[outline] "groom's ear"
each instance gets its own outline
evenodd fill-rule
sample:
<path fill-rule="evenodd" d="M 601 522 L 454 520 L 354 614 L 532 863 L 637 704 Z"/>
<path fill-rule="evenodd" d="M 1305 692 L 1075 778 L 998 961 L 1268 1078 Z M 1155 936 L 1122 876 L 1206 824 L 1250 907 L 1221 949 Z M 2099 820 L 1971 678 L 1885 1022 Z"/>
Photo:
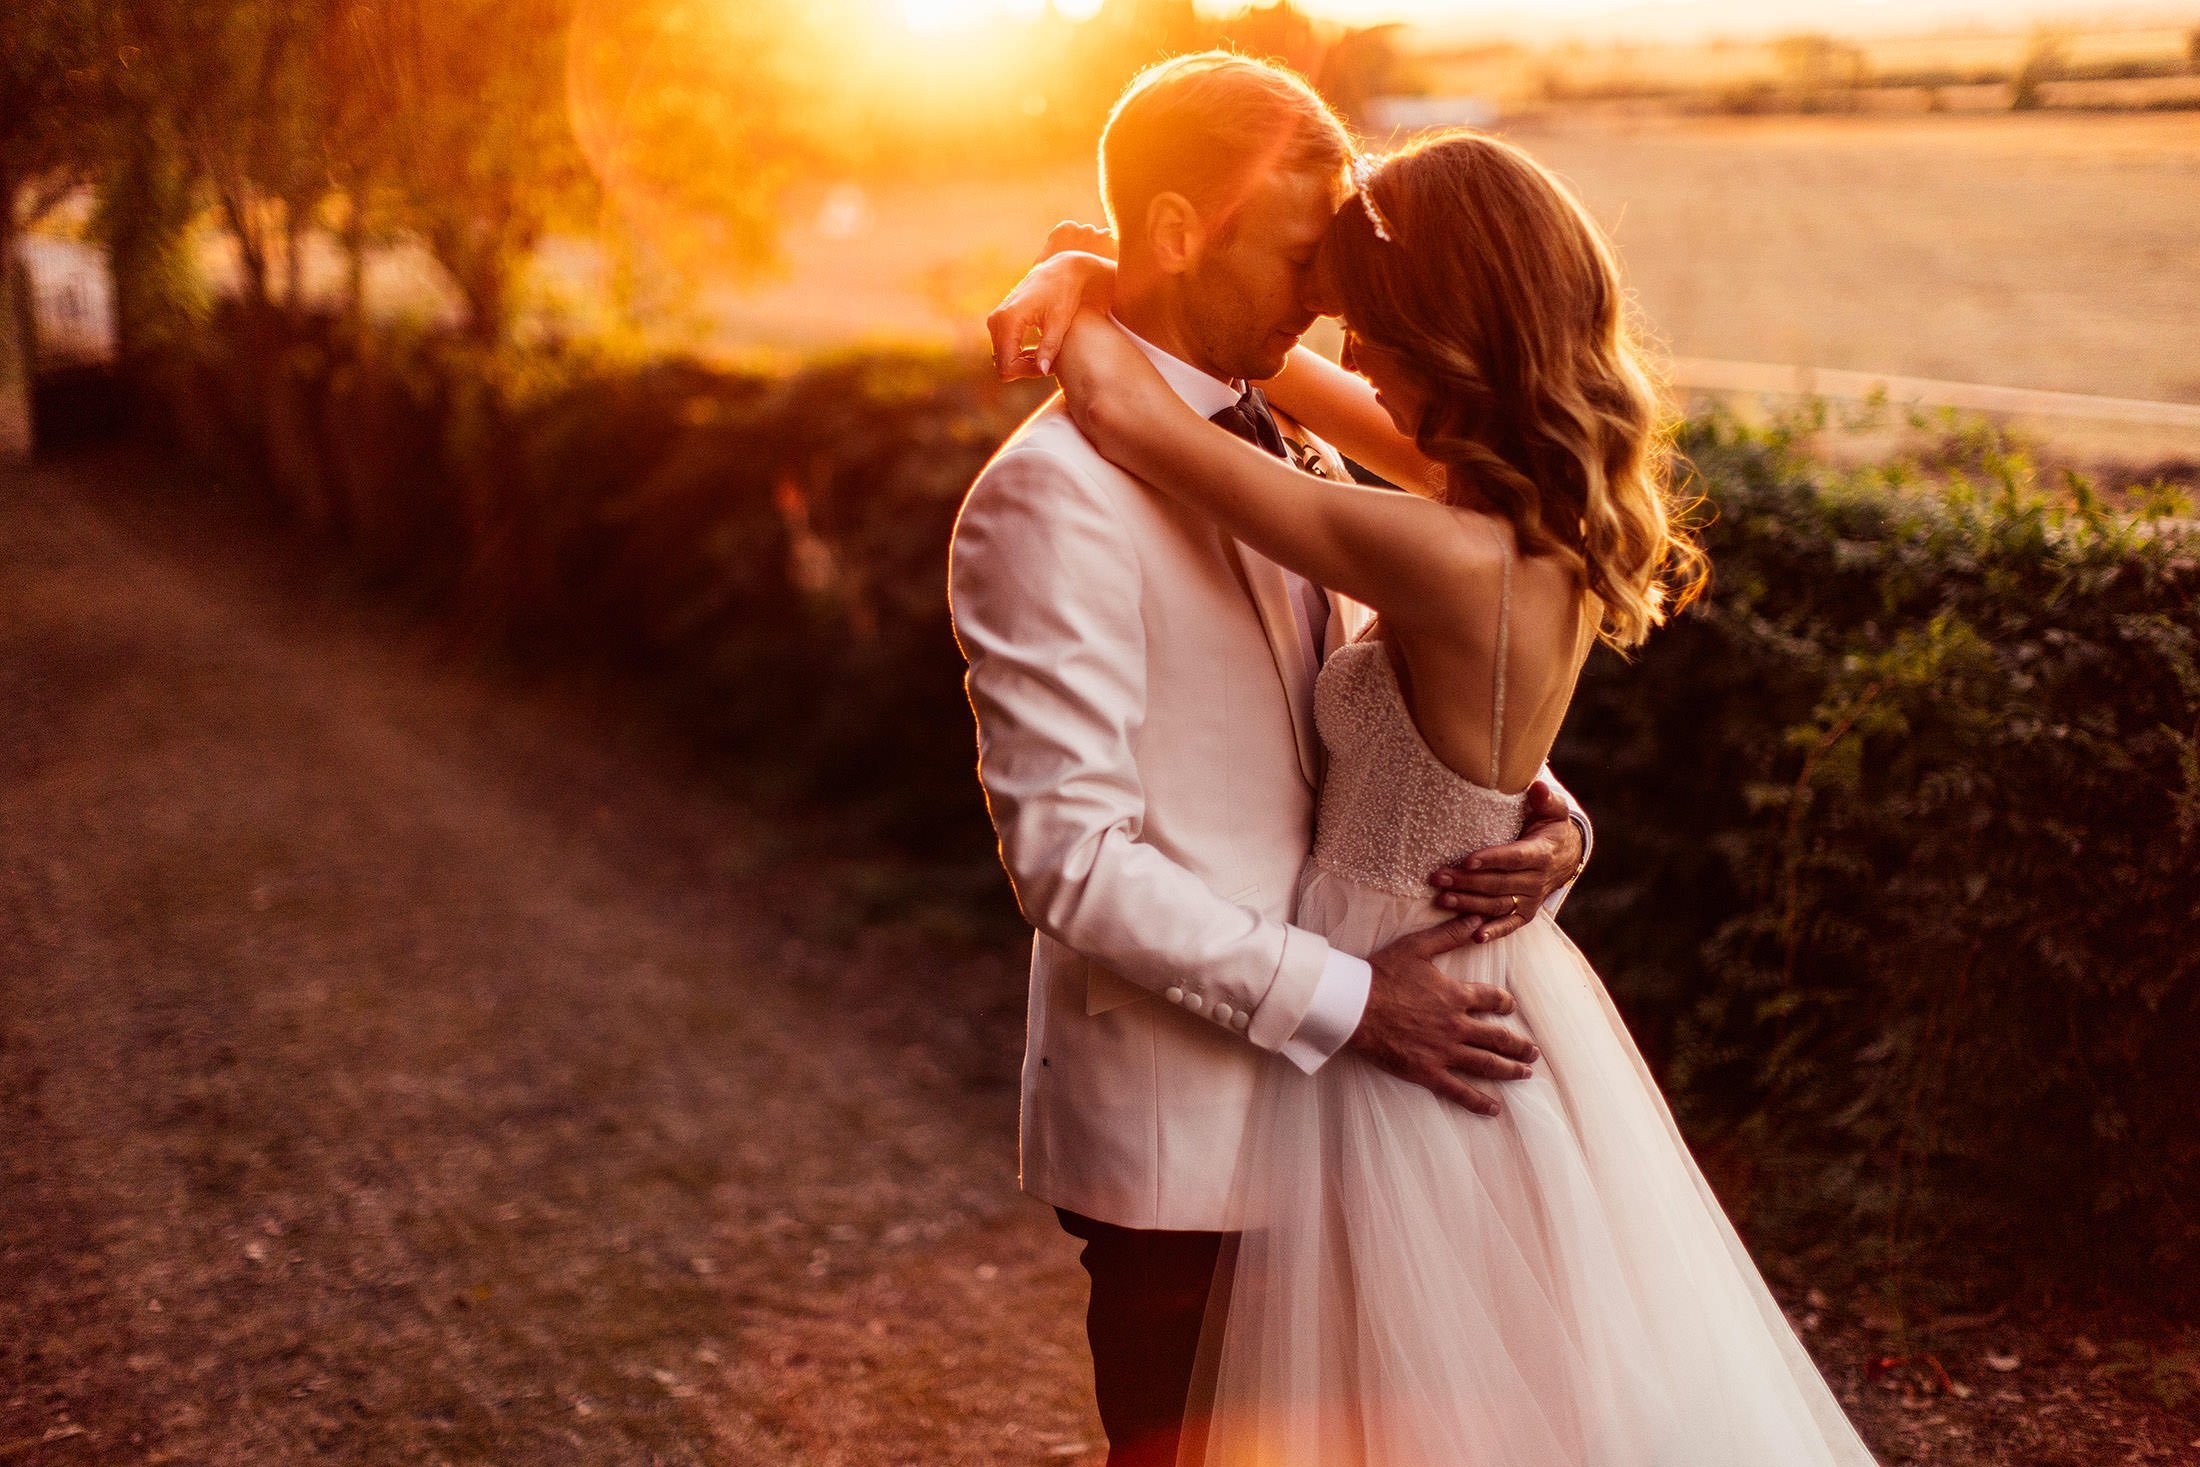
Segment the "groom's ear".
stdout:
<path fill-rule="evenodd" d="M 1146 211 L 1146 243 L 1157 267 L 1165 274 L 1183 273 L 1193 266 L 1206 242 L 1206 230 L 1196 207 L 1181 193 L 1165 191 L 1154 196 Z"/>

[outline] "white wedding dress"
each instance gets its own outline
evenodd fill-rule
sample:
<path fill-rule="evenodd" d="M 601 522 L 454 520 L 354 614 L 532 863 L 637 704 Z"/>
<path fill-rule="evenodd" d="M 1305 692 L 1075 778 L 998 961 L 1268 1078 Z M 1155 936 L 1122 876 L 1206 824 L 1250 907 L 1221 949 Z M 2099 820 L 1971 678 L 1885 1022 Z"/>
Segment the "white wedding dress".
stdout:
<path fill-rule="evenodd" d="M 1509 989 L 1518 1007 L 1502 1022 L 1526 1032 L 1541 1050 L 1531 1079 L 1493 1084 L 1502 1113 L 1479 1116 L 1343 1050 L 1311 1075 L 1274 1063 L 1255 1104 L 1234 1187 L 1232 1224 L 1243 1236 L 1219 1272 L 1188 1419 L 1208 1426 L 1187 1432 L 1179 1467 L 1871 1467 L 1874 1461 L 1790 1327 L 1696 1165 L 1601 981 L 1546 914 L 1519 932 L 1438 960 L 1457 980 Z M 1315 851 L 1302 881 L 1298 923 L 1361 956 L 1451 915 L 1432 905 L 1425 875 L 1463 853 L 1518 836 L 1525 799 L 1462 778 L 1430 752 L 1412 722 L 1385 644 L 1363 639 L 1336 650 L 1319 674 L 1316 721 L 1329 755 Z M 1501 738 L 1510 568 L 1499 624 L 1493 750 Z"/>

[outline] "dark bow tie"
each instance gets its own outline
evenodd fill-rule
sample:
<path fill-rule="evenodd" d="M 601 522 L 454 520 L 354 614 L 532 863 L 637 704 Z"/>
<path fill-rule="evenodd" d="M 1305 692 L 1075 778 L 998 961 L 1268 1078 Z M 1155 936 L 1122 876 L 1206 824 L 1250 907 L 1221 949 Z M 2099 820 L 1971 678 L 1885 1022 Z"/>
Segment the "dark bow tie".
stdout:
<path fill-rule="evenodd" d="M 1293 464 L 1303 472 L 1322 478 L 1332 477 L 1320 454 L 1309 445 L 1284 437 L 1263 394 L 1256 388 L 1248 388 L 1239 401 L 1213 415 L 1210 420 L 1230 432 Z"/>
<path fill-rule="evenodd" d="M 1209 421 L 1278 457 L 1288 461 L 1293 457 L 1266 400 L 1257 388 L 1248 387 L 1237 402 L 1214 414 Z"/>

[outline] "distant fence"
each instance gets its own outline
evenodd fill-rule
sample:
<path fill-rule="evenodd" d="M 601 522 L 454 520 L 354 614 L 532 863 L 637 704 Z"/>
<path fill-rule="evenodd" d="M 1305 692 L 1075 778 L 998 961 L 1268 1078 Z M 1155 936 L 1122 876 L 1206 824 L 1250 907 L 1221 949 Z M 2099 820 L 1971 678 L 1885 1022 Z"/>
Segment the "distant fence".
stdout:
<path fill-rule="evenodd" d="M 1882 396 L 1893 405 L 1955 409 L 1973 412 L 2114 422 L 2200 431 L 2200 405 L 1976 384 L 1822 368 L 1677 357 L 1670 363 L 1674 384 L 1691 390 L 1860 401 Z"/>

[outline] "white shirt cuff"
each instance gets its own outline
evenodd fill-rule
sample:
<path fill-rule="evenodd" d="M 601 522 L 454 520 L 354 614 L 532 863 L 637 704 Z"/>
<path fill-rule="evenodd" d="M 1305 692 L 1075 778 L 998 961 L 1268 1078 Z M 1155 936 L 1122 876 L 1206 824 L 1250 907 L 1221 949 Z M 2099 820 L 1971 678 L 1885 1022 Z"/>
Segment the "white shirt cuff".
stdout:
<path fill-rule="evenodd" d="M 1313 1073 L 1345 1044 L 1358 1027 L 1370 994 L 1372 971 L 1367 961 L 1331 948 L 1311 1002 L 1299 1025 L 1277 1051 L 1304 1072 Z"/>

